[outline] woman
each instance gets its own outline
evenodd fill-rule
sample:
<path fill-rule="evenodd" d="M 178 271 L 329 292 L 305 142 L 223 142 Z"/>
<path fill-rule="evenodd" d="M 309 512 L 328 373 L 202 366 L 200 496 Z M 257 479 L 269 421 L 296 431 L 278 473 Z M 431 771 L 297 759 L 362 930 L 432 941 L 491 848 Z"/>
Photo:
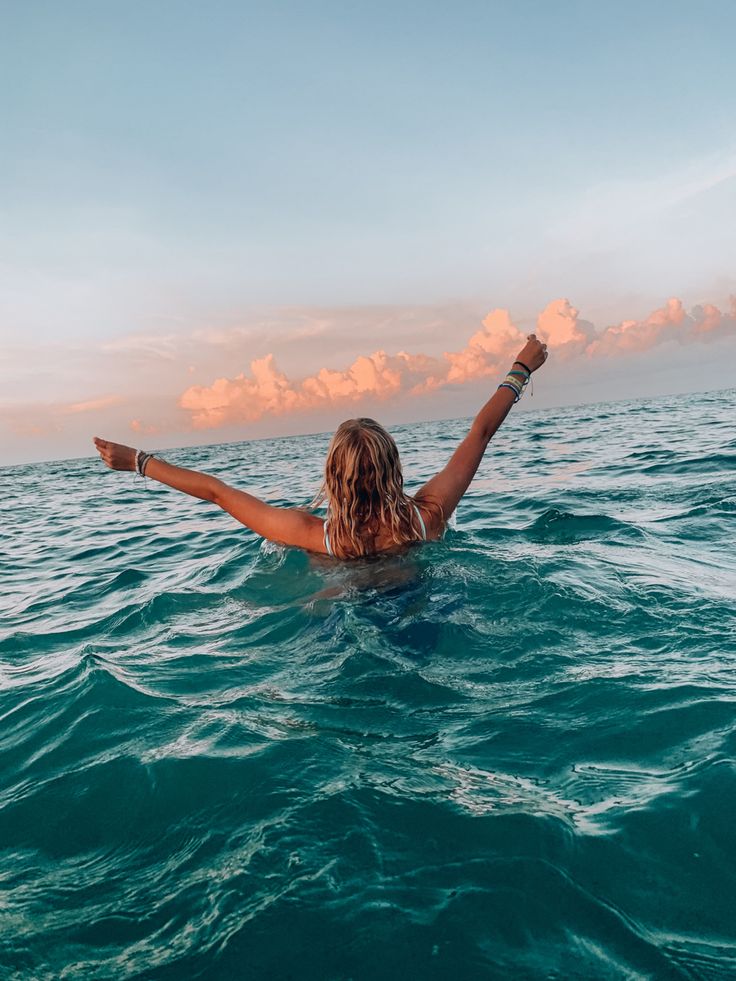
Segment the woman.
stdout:
<path fill-rule="evenodd" d="M 303 507 L 284 508 L 273 506 L 210 475 L 177 467 L 142 451 L 95 437 L 94 442 L 103 460 L 111 469 L 136 471 L 195 497 L 213 502 L 261 536 L 277 542 L 345 559 L 387 552 L 413 541 L 438 539 L 444 532 L 444 525 L 472 481 L 489 442 L 522 393 L 531 373 L 539 368 L 547 359 L 547 347 L 531 334 L 506 377 L 477 416 L 468 433 L 443 470 L 430 479 L 412 499 L 404 493 L 402 469 L 396 444 L 386 430 L 372 419 L 349 419 L 337 429 L 328 451 L 322 488 L 312 504 L 312 508 L 326 499 L 329 515 L 323 521 Z"/>

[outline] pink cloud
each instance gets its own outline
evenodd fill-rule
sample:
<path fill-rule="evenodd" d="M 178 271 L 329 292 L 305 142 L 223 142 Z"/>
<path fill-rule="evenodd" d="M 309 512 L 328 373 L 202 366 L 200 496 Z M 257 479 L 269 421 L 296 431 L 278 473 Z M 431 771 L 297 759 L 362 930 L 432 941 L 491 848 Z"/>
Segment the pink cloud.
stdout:
<path fill-rule="evenodd" d="M 111 395 L 95 399 L 69 404 L 63 407 L 60 411 L 69 414 L 73 414 L 97 411 L 101 409 L 120 404 L 123 400 L 121 396 Z"/>
<path fill-rule="evenodd" d="M 402 352 L 389 357 L 383 350 L 367 356 L 360 356 L 346 369 L 341 371 L 324 368 L 295 384 L 279 369 L 272 354 L 252 361 L 250 375 L 240 373 L 234 379 L 219 378 L 209 386 L 191 386 L 180 397 L 179 406 L 191 413 L 192 426 L 197 429 L 214 428 L 228 423 L 254 421 L 266 414 L 281 414 L 312 409 L 339 403 L 355 402 L 367 397 L 387 399 L 419 384 L 436 364 L 436 360 L 421 355 L 415 356 Z"/>
<path fill-rule="evenodd" d="M 681 328 L 687 316 L 680 299 L 670 298 L 664 307 L 658 309 L 643 320 L 624 320 L 620 324 L 608 327 L 588 346 L 587 353 L 591 356 L 596 356 L 621 352 L 635 352 L 647 350 L 663 340 L 681 336 Z"/>
<path fill-rule="evenodd" d="M 160 434 L 163 430 L 158 425 L 143 423 L 140 419 L 132 419 L 129 424 L 131 431 L 139 434 L 152 435 Z"/>
<path fill-rule="evenodd" d="M 623 353 L 643 352 L 659 344 L 672 340 L 683 343 L 736 331 L 736 297 L 730 297 L 730 311 L 725 314 L 712 304 L 694 307 L 690 314 L 686 312 L 680 299 L 673 297 L 643 320 L 624 320 L 620 324 L 608 327 L 593 339 L 584 352 L 589 356 L 594 357 Z"/>
<path fill-rule="evenodd" d="M 292 381 L 277 365 L 272 353 L 252 361 L 249 374 L 242 372 L 232 378 L 220 377 L 209 385 L 192 385 L 180 395 L 178 406 L 188 413 L 193 429 L 210 429 L 233 423 L 255 421 L 266 415 L 278 415 L 370 400 L 386 400 L 405 395 L 418 395 L 449 385 L 464 384 L 499 373 L 525 343 L 526 335 L 514 324 L 508 310 L 494 309 L 483 319 L 481 329 L 472 334 L 465 346 L 456 352 L 445 352 L 441 358 L 401 351 L 392 355 L 381 349 L 358 357 L 342 371 L 326 367 L 298 381 Z M 736 297 L 731 298 L 730 311 L 725 314 L 709 303 L 687 314 L 680 300 L 673 297 L 643 320 L 625 320 L 598 333 L 592 323 L 579 319 L 579 311 L 563 298 L 552 301 L 538 317 L 537 334 L 557 356 L 568 358 L 578 356 L 601 357 L 640 352 L 671 339 L 688 342 L 736 331 Z"/>
<path fill-rule="evenodd" d="M 495 309 L 484 318 L 482 329 L 473 334 L 464 348 L 457 352 L 448 352 L 443 356 L 450 363 L 445 375 L 432 380 L 434 386 L 466 383 L 495 373 L 501 364 L 506 362 L 511 353 L 518 353 L 519 348 L 524 345 L 525 335 L 512 323 L 508 310 Z"/>
<path fill-rule="evenodd" d="M 567 357 L 582 353 L 595 338 L 595 328 L 592 323 L 578 319 L 578 310 L 573 307 L 567 299 L 559 299 L 551 302 L 539 316 L 537 322 L 537 335 L 547 343 L 549 348 Z"/>
<path fill-rule="evenodd" d="M 727 313 L 723 313 L 716 307 L 709 303 L 693 308 L 692 315 L 694 322 L 693 332 L 697 336 L 711 336 L 717 333 L 736 333 L 736 295 L 730 297 L 730 308 Z"/>

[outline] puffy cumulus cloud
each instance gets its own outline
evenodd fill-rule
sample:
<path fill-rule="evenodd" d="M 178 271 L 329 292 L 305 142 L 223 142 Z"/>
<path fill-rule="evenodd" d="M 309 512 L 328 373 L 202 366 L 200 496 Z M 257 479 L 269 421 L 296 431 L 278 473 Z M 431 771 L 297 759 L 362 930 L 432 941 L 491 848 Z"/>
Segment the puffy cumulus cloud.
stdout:
<path fill-rule="evenodd" d="M 618 324 L 607 327 L 588 347 L 587 353 L 592 356 L 626 352 L 637 352 L 647 350 L 659 343 L 665 334 L 669 338 L 679 337 L 686 315 L 681 300 L 671 297 L 664 306 L 656 310 L 643 320 L 625 320 Z"/>
<path fill-rule="evenodd" d="M 232 421 L 254 421 L 268 413 L 279 414 L 297 409 L 298 397 L 287 377 L 277 368 L 273 355 L 269 354 L 264 358 L 251 361 L 251 377 L 241 372 L 233 379 L 219 378 L 210 386 L 192 386 L 183 393 L 179 401 L 180 407 L 190 412 L 193 426 L 199 429 L 214 428 Z"/>
<path fill-rule="evenodd" d="M 179 407 L 189 413 L 190 424 L 196 429 L 210 429 L 233 423 L 255 421 L 266 415 L 308 411 L 340 404 L 424 394 L 448 385 L 461 385 L 500 373 L 525 344 L 526 335 L 514 324 L 507 309 L 494 309 L 483 319 L 481 329 L 473 333 L 464 347 L 437 357 L 400 351 L 393 355 L 381 350 L 357 358 L 344 370 L 325 367 L 299 381 L 292 381 L 276 364 L 273 354 L 251 361 L 249 374 L 242 372 L 233 378 L 221 377 L 209 385 L 192 385 L 180 396 Z M 537 333 L 556 357 L 603 357 L 641 352 L 673 338 L 683 343 L 736 333 L 736 297 L 731 297 L 729 310 L 725 314 L 712 304 L 704 304 L 687 313 L 679 299 L 673 297 L 643 320 L 626 320 L 597 332 L 594 324 L 579 318 L 579 312 L 565 297 L 551 301 L 537 319 Z"/>
<path fill-rule="evenodd" d="M 729 309 L 724 314 L 715 306 L 709 303 L 694 307 L 691 313 L 693 323 L 691 333 L 695 339 L 708 339 L 717 335 L 736 333 L 736 295 L 731 295 L 729 302 Z"/>
<path fill-rule="evenodd" d="M 685 343 L 736 332 L 736 297 L 731 296 L 729 310 L 723 313 L 711 303 L 697 306 L 687 313 L 680 299 L 673 297 L 643 320 L 625 320 L 618 324 L 607 327 L 586 346 L 585 353 L 590 357 L 642 352 L 666 341 Z"/>
<path fill-rule="evenodd" d="M 450 363 L 446 375 L 431 379 L 430 385 L 460 384 L 475 380 L 496 372 L 501 364 L 505 363 L 511 353 L 517 353 L 525 340 L 524 334 L 512 323 L 508 310 L 495 309 L 484 318 L 481 329 L 471 336 L 466 346 L 460 352 L 448 352 L 443 356 Z"/>
<path fill-rule="evenodd" d="M 367 400 L 386 400 L 403 394 L 418 395 L 446 385 L 466 383 L 495 373 L 524 343 L 524 335 L 512 322 L 507 310 L 493 310 L 482 322 L 482 328 L 472 335 L 465 347 L 455 352 L 445 352 L 442 358 L 400 351 L 393 356 L 382 350 L 358 357 L 344 370 L 324 368 L 294 384 L 277 366 L 272 355 L 252 361 L 249 375 L 240 372 L 234 379 L 220 378 L 208 386 L 191 386 L 180 397 L 179 406 L 190 413 L 194 429 L 210 429 L 236 422 L 253 422 L 267 414 L 281 414 Z"/>
<path fill-rule="evenodd" d="M 701 306 L 694 308 L 693 312 L 696 322 L 695 332 L 702 335 L 711 333 L 717 331 L 721 325 L 723 318 L 721 311 L 712 304 L 707 303 Z M 736 314 L 736 296 L 732 300 L 732 305 Z"/>
<path fill-rule="evenodd" d="M 252 362 L 250 376 L 241 373 L 232 379 L 219 378 L 211 386 L 190 386 L 179 399 L 179 406 L 191 413 L 192 426 L 198 429 L 214 428 L 228 423 L 254 421 L 267 414 L 281 414 L 312 409 L 339 403 L 357 402 L 365 398 L 386 399 L 417 387 L 437 364 L 436 359 L 400 352 L 392 357 L 382 350 L 367 356 L 360 356 L 346 369 L 341 371 L 323 368 L 294 385 L 278 367 L 272 354 Z"/>
<path fill-rule="evenodd" d="M 596 331 L 593 324 L 578 317 L 579 311 L 566 299 L 558 299 L 552 301 L 539 316 L 537 322 L 537 335 L 547 343 L 550 350 L 554 349 L 556 353 L 568 357 L 582 353 L 595 337 Z"/>

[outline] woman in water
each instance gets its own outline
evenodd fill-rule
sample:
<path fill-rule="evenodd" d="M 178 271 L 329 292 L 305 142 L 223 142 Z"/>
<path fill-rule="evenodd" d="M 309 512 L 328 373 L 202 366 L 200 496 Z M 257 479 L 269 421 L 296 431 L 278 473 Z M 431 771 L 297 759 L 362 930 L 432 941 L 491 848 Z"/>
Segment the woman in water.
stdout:
<path fill-rule="evenodd" d="M 311 506 L 327 501 L 327 517 L 324 521 L 303 507 L 275 507 L 210 475 L 174 466 L 145 452 L 95 437 L 94 442 L 103 460 L 112 470 L 135 471 L 197 498 L 213 502 L 262 537 L 281 543 L 345 559 L 387 552 L 412 541 L 440 539 L 446 523 L 474 477 L 489 442 L 524 389 L 530 375 L 546 361 L 548 348 L 531 333 L 517 360 L 488 402 L 484 405 L 446 466 L 411 497 L 404 493 L 402 470 L 397 447 L 389 433 L 372 418 L 349 419 L 338 427 L 328 451 L 322 488 Z"/>

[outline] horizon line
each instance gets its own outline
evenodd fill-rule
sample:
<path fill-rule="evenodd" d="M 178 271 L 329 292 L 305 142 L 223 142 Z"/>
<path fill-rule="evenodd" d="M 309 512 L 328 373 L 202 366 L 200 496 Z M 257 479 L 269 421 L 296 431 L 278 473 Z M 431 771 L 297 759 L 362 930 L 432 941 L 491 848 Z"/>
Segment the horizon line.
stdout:
<path fill-rule="evenodd" d="M 519 411 L 524 414 L 552 412 L 567 408 L 592 406 L 630 402 L 645 402 L 668 398 L 676 398 L 692 395 L 698 396 L 727 391 L 736 390 L 736 385 L 728 385 L 723 387 L 699 390 L 632 397 L 626 397 L 593 401 L 564 403 L 552 406 L 533 406 L 522 407 Z M 334 432 L 333 428 L 309 432 L 291 433 L 275 436 L 260 436 L 212 442 L 163 447 L 153 451 L 164 453 L 240 444 L 245 443 L 283 440 L 328 435 Z M 65 463 L 97 458 L 96 451 L 83 456 L 54 458 L 18 463 L 0 463 L 0 471 L 21 467 L 31 467 L 49 463 Z M 430 423 L 451 422 L 475 418 L 475 414 L 434 419 L 420 419 L 411 421 L 385 424 L 387 430 Z"/>

